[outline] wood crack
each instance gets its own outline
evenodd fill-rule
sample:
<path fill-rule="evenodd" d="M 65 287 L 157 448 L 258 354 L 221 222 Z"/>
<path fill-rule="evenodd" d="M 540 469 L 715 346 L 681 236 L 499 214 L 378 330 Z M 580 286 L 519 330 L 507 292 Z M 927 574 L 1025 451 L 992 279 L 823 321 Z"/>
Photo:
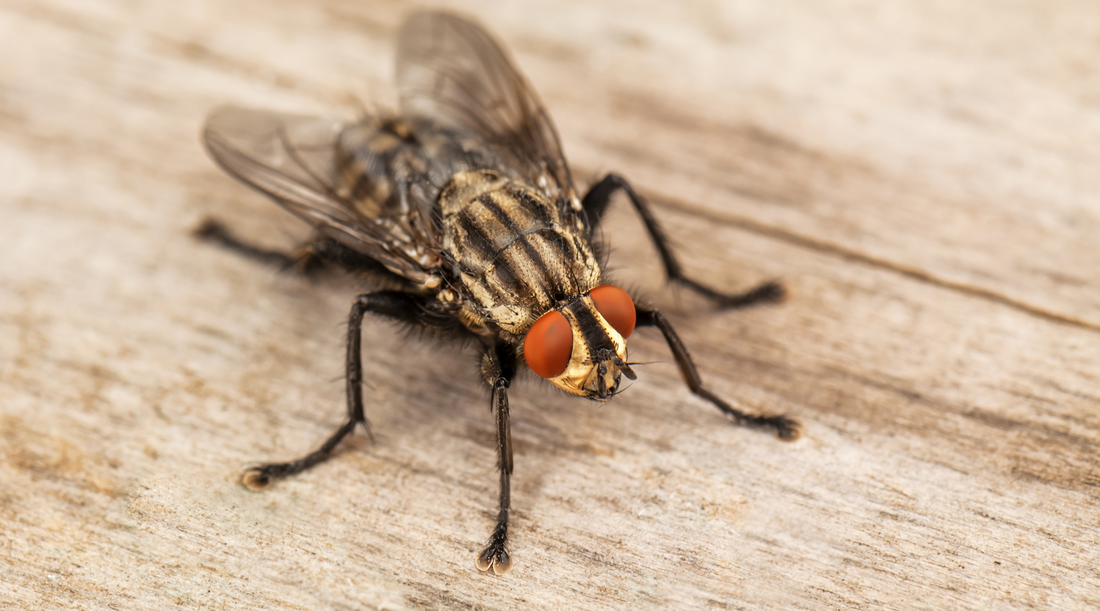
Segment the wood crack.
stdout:
<path fill-rule="evenodd" d="M 921 283 L 956 292 L 1009 308 L 1049 322 L 1100 333 L 1100 324 L 1068 316 L 1016 299 L 986 288 L 943 278 L 924 270 L 852 250 L 840 245 L 777 228 L 746 217 L 720 213 L 690 205 L 682 201 L 663 195 L 655 196 L 647 193 L 648 199 L 657 205 L 689 215 L 718 222 L 739 228 L 745 231 L 806 249 L 895 274 Z"/>

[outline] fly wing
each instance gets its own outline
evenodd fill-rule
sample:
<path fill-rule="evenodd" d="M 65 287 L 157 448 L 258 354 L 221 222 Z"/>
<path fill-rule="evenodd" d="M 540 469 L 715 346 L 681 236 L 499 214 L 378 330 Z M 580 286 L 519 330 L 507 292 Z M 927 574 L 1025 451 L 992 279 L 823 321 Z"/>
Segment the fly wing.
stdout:
<path fill-rule="evenodd" d="M 371 208 L 348 197 L 337 161 L 338 143 L 347 126 L 337 121 L 231 107 L 215 109 L 208 117 L 203 132 L 203 139 L 210 154 L 223 169 L 244 183 L 270 197 L 285 209 L 314 227 L 318 232 L 378 261 L 392 271 L 417 283 L 426 283 L 430 275 L 422 257 L 414 257 L 418 248 L 431 245 L 409 243 L 409 237 L 397 226 L 368 212 Z"/>
<path fill-rule="evenodd" d="M 565 205 L 575 205 L 576 196 L 569 170 L 553 123 L 532 88 L 518 71 L 504 51 L 485 30 L 473 22 L 445 13 L 430 12 L 416 14 L 406 21 L 399 34 L 397 53 L 397 77 L 402 116 L 435 124 L 460 136 L 468 136 L 491 149 L 505 171 L 544 192 L 548 197 Z"/>

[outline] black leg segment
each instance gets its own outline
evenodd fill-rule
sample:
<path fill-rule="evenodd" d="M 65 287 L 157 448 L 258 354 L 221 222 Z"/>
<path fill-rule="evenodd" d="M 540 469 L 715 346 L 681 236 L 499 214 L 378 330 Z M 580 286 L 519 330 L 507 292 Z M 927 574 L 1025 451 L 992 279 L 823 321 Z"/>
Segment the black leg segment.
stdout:
<path fill-rule="evenodd" d="M 776 282 L 767 282 L 743 293 L 730 294 L 721 292 L 698 282 L 686 276 L 681 265 L 670 248 L 669 241 L 646 202 L 636 193 L 628 182 L 617 174 L 609 174 L 590 189 L 583 199 L 582 205 L 587 215 L 590 230 L 598 226 L 613 194 L 618 190 L 624 191 L 643 222 L 663 263 L 668 280 L 682 285 L 712 300 L 722 308 L 741 308 L 759 303 L 780 301 L 786 296 L 783 286 Z"/>
<path fill-rule="evenodd" d="M 502 345 L 488 349 L 483 358 L 482 367 L 483 377 L 492 389 L 491 406 L 496 416 L 498 465 L 500 480 L 499 509 L 494 529 L 487 545 L 479 554 L 476 563 L 479 570 L 484 571 L 492 570 L 495 575 L 502 575 L 511 569 L 512 562 L 506 548 L 508 534 L 510 501 L 510 479 L 513 469 L 513 458 L 510 434 L 509 413 L 507 390 L 515 374 L 514 366 L 515 355 L 510 346 Z"/>
<path fill-rule="evenodd" d="M 656 309 L 647 309 L 638 307 L 637 312 L 637 327 L 656 327 L 661 331 L 690 390 L 695 394 L 711 402 L 738 425 L 773 430 L 782 441 L 795 441 L 801 436 L 801 427 L 798 421 L 786 416 L 775 416 L 746 413 L 733 407 L 703 386 L 701 378 L 685 346 L 665 317 Z"/>
<path fill-rule="evenodd" d="M 255 246 L 242 240 L 217 219 L 207 218 L 192 232 L 197 238 L 216 244 L 258 262 L 285 270 L 293 270 L 310 277 L 328 265 L 336 266 L 351 272 L 366 272 L 392 286 L 399 286 L 409 283 L 406 279 L 394 273 L 374 258 L 351 249 L 333 238 L 318 236 L 293 253 L 287 253 Z"/>
<path fill-rule="evenodd" d="M 293 268 L 299 261 L 298 257 L 278 251 L 261 248 L 247 243 L 241 240 L 222 223 L 209 217 L 193 230 L 193 235 L 197 238 L 217 244 L 255 261 L 283 269 Z"/>
<path fill-rule="evenodd" d="M 246 487 L 256 490 L 266 487 L 271 481 L 300 473 L 328 459 L 342 440 L 354 431 L 357 426 L 362 426 L 370 437 L 369 424 L 365 416 L 362 387 L 361 328 L 363 316 L 369 312 L 405 322 L 423 324 L 423 310 L 420 298 L 397 291 L 382 291 L 358 296 L 349 313 L 345 377 L 346 384 L 347 420 L 315 451 L 299 459 L 281 463 L 272 463 L 250 468 L 242 476 L 242 482 Z"/>

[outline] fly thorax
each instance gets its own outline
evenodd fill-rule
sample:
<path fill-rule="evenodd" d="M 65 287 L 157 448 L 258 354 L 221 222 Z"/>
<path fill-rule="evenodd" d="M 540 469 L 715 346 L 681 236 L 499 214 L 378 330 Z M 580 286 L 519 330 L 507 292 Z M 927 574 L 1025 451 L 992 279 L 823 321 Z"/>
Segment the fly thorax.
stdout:
<path fill-rule="evenodd" d="M 440 206 L 444 231 L 443 244 L 446 254 L 455 264 L 455 278 L 466 289 L 470 302 L 466 306 L 473 314 L 486 318 L 509 335 L 522 335 L 540 315 L 561 302 L 584 294 L 598 283 L 601 269 L 584 236 L 562 221 L 562 211 L 558 203 L 533 187 L 505 178 L 493 171 L 480 170 L 456 174 L 440 193 Z"/>

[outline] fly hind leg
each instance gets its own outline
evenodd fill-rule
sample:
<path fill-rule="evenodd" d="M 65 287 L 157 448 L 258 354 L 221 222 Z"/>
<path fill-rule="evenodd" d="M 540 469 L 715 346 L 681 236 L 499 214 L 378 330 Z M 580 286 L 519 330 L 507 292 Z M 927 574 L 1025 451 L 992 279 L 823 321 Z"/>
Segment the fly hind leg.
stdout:
<path fill-rule="evenodd" d="M 285 270 L 293 270 L 311 278 L 327 266 L 331 265 L 352 272 L 364 272 L 382 284 L 393 287 L 402 287 L 410 284 L 407 280 L 395 274 L 374 258 L 356 251 L 329 237 L 317 236 L 292 254 L 255 246 L 242 240 L 220 222 L 214 219 L 207 219 L 192 232 L 199 239 L 217 244 L 250 259 Z"/>
<path fill-rule="evenodd" d="M 627 181 L 617 174 L 609 174 L 588 190 L 583 200 L 583 207 L 588 216 L 589 228 L 594 229 L 599 223 L 610 202 L 611 196 L 618 190 L 624 191 L 644 224 L 662 261 L 668 280 L 684 286 L 710 299 L 723 308 L 739 308 L 761 303 L 781 301 L 786 295 L 784 287 L 777 282 L 766 282 L 746 292 L 731 294 L 718 291 L 686 276 L 680 263 L 672 251 L 667 237 L 644 199 L 639 196 Z"/>
<path fill-rule="evenodd" d="M 341 441 L 354 431 L 357 426 L 362 426 L 370 437 L 369 424 L 365 416 L 362 386 L 361 329 L 363 317 L 369 312 L 418 326 L 438 327 L 442 319 L 434 318 L 422 298 L 399 291 L 382 291 L 358 296 L 349 313 L 346 364 L 346 385 L 347 419 L 318 449 L 303 457 L 289 462 L 271 463 L 249 468 L 242 476 L 242 483 L 247 487 L 254 490 L 262 489 L 276 479 L 284 478 L 304 471 L 328 459 Z"/>
<path fill-rule="evenodd" d="M 284 270 L 295 269 L 310 277 L 323 266 L 323 258 L 309 245 L 292 254 L 259 247 L 242 240 L 217 219 L 207 218 L 192 232 L 194 236 L 202 240 L 216 244 L 252 260 Z"/>

